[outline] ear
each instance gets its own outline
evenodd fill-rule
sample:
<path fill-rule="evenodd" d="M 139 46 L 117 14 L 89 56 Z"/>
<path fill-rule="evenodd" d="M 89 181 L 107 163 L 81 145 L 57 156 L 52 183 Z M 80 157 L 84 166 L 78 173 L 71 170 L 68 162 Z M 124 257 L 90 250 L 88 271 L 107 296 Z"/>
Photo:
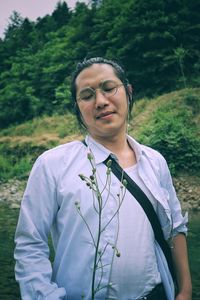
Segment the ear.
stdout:
<path fill-rule="evenodd" d="M 127 87 L 128 92 L 128 96 L 129 104 L 131 104 L 132 106 L 133 102 L 133 89 L 131 84 L 128 84 Z"/>
<path fill-rule="evenodd" d="M 127 85 L 128 91 L 132 97 L 132 95 L 134 90 L 133 89 L 132 85 L 130 84 Z"/>

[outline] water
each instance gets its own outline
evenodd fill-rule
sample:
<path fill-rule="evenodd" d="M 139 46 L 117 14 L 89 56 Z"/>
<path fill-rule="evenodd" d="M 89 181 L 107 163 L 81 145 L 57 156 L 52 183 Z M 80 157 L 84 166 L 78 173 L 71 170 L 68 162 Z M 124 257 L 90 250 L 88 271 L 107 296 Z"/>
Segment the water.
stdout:
<path fill-rule="evenodd" d="M 14 277 L 14 260 L 13 256 L 14 242 L 14 233 L 16 226 L 19 211 L 16 208 L 16 210 L 8 208 L 8 206 L 0 203 L 0 299 L 7 300 L 19 300 L 20 298 L 19 289 Z"/>
<path fill-rule="evenodd" d="M 18 209 L 11 209 L 6 205 L 0 202 L 0 299 L 7 300 L 20 300 L 20 295 L 18 285 L 14 278 L 14 260 L 13 256 L 14 244 L 14 234 L 17 222 L 18 215 L 19 211 Z M 200 213 L 193 213 L 190 218 L 188 240 L 189 252 L 189 256 L 192 276 L 193 284 L 193 300 L 200 300 L 200 241 L 199 237 L 200 227 Z"/>
<path fill-rule="evenodd" d="M 189 227 L 188 238 L 189 258 L 190 265 L 192 278 L 193 288 L 193 295 L 192 299 L 195 300 L 199 300 L 200 298 L 200 241 L 199 237 L 200 227 L 200 213 L 192 213 L 189 219 L 190 220 L 188 225 Z"/>

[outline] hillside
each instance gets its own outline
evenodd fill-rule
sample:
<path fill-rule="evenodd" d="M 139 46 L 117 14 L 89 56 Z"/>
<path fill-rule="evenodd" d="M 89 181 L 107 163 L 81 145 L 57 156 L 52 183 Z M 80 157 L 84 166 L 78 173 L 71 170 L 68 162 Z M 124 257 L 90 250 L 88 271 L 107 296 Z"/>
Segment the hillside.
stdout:
<path fill-rule="evenodd" d="M 133 136 L 140 141 L 157 149 L 166 157 L 172 171 L 177 174 L 182 171 L 193 173 L 197 173 L 199 168 L 200 154 L 199 155 L 200 139 L 200 89 L 187 89 L 174 92 L 152 99 L 142 99 L 136 102 L 131 119 L 129 123 L 129 134 Z M 44 151 L 57 145 L 62 144 L 75 139 L 81 139 L 82 135 L 78 129 L 78 125 L 75 116 L 67 112 L 65 115 L 44 116 L 17 126 L 10 127 L 1 131 L 0 136 L 0 179 L 8 179 L 14 177 L 21 178 L 26 177 L 36 157 Z"/>
<path fill-rule="evenodd" d="M 200 89 L 185 89 L 151 99 L 142 99 L 136 102 L 131 119 L 128 126 L 129 134 L 133 136 L 138 140 L 155 148 L 161 151 L 165 156 L 172 172 L 175 186 L 184 209 L 200 210 L 200 182 L 199 169 L 200 155 L 199 151 L 200 147 Z M 83 136 L 78 129 L 78 125 L 75 116 L 67 112 L 65 115 L 55 115 L 51 117 L 44 116 L 17 126 L 13 126 L 0 132 L 0 180 L 1 184 L 0 201 L 8 202 L 11 206 L 15 207 L 19 205 L 24 188 L 29 172 L 36 157 L 44 151 L 57 145 L 62 144 L 77 139 L 81 139 Z"/>

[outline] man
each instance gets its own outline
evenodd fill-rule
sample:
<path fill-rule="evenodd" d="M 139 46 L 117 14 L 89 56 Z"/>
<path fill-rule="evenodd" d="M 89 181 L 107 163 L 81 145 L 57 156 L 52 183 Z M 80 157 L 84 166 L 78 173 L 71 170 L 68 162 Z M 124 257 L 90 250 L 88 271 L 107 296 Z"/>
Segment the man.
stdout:
<path fill-rule="evenodd" d="M 175 299 L 173 283 L 164 255 L 157 243 L 150 223 L 144 211 L 131 194 L 109 170 L 103 162 L 111 155 L 131 178 L 137 183 L 150 200 L 159 218 L 166 240 L 172 240 L 172 253 L 178 281 L 178 292 L 175 300 L 191 300 L 191 282 L 187 256 L 187 250 L 185 237 L 187 220 L 181 214 L 180 204 L 176 196 L 166 162 L 160 154 L 152 149 L 139 144 L 127 134 L 127 120 L 133 104 L 131 87 L 128 83 L 124 70 L 115 62 L 101 58 L 93 58 L 79 63 L 72 79 L 72 93 L 78 119 L 88 133 L 84 143 L 75 141 L 55 148 L 46 152 L 39 157 L 32 170 L 23 199 L 15 239 L 16 278 L 20 284 L 22 299 L 88 299 L 118 299 L 122 300 L 135 299 L 151 299 L 171 300 Z M 52 269 L 49 259 L 48 236 L 50 230 L 55 250 L 55 258 Z"/>

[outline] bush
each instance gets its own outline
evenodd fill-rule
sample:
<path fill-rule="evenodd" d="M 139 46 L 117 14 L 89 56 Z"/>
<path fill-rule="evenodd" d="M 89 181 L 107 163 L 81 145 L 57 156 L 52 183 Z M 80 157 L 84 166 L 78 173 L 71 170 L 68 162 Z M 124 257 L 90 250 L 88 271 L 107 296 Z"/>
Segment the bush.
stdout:
<path fill-rule="evenodd" d="M 198 94 L 192 94 L 189 92 L 184 95 L 184 99 L 185 103 L 191 107 L 194 115 L 196 115 L 200 113 L 200 98 Z"/>
<path fill-rule="evenodd" d="M 0 180 L 5 179 L 6 179 L 7 173 L 8 175 L 10 168 L 11 170 L 11 165 L 7 158 L 6 158 L 2 155 L 0 155 Z"/>
<path fill-rule="evenodd" d="M 32 165 L 32 161 L 29 157 L 25 157 L 21 159 L 13 166 L 13 167 L 11 171 L 11 177 L 16 177 L 20 179 L 25 178 L 27 178 L 31 169 Z"/>
<path fill-rule="evenodd" d="M 144 126 L 140 134 L 139 138 L 141 142 L 152 147 L 162 153 L 168 162 L 170 168 L 173 173 L 180 171 L 186 171 L 191 173 L 199 171 L 200 167 L 200 141 L 196 125 L 192 121 L 192 111 L 185 106 L 181 106 L 177 110 L 177 99 L 172 99 L 172 101 L 164 103 L 165 104 L 161 106 L 153 113 L 153 117 L 149 124 Z"/>
<path fill-rule="evenodd" d="M 36 145 L 33 143 L 24 143 L 20 144 L 20 143 L 13 145 L 8 142 L 3 144 L 0 147 L 0 180 L 7 180 L 14 177 L 20 179 L 26 177 L 27 177 L 36 158 L 43 152 L 48 149 L 46 145 Z"/>
<path fill-rule="evenodd" d="M 7 180 L 14 177 L 19 178 L 17 179 L 27 178 L 28 175 L 32 165 L 31 159 L 29 157 L 25 157 L 14 162 L 13 164 L 13 160 L 12 157 L 6 157 L 6 158 L 1 155 L 0 156 L 0 180 L 2 181 Z"/>

